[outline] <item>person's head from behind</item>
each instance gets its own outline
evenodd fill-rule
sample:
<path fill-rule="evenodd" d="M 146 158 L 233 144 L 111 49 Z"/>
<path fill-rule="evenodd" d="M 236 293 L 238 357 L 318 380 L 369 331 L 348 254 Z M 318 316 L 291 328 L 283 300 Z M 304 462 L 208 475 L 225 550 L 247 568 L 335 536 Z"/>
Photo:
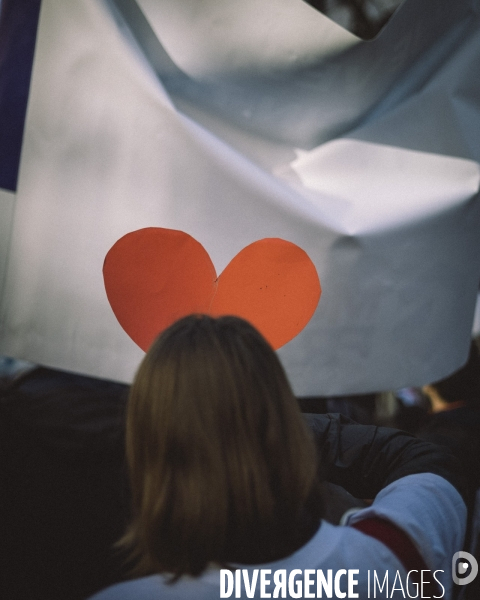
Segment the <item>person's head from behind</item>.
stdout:
<path fill-rule="evenodd" d="M 189 316 L 178 321 L 160 335 L 141 363 L 130 393 L 127 420 L 127 453 L 133 501 L 133 521 L 122 543 L 134 549 L 139 573 L 158 572 L 199 575 L 209 563 L 262 562 L 279 558 L 297 549 L 305 540 L 305 518 L 318 523 L 321 511 L 315 450 L 282 367 L 274 351 L 259 333 L 244 320 L 234 317 Z"/>

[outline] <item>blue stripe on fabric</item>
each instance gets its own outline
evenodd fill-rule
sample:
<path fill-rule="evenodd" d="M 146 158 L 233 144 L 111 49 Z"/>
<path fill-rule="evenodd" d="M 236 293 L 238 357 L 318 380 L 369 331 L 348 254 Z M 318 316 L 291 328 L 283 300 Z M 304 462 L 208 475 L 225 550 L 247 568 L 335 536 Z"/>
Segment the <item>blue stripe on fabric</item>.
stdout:
<path fill-rule="evenodd" d="M 0 187 L 12 191 L 16 191 L 25 120 L 33 61 L 39 16 L 41 0 L 2 0 L 1 4 L 0 27 Z"/>

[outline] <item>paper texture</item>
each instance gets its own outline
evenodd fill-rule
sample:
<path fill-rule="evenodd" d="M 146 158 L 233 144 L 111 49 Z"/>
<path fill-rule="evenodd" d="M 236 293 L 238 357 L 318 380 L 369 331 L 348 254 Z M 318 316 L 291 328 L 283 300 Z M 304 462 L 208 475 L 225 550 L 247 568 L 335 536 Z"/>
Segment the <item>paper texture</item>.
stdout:
<path fill-rule="evenodd" d="M 123 329 L 141 349 L 147 351 L 159 333 L 181 318 L 193 314 L 208 314 L 215 317 L 234 315 L 245 319 L 254 325 L 275 349 L 280 348 L 301 332 L 313 315 L 320 299 L 321 289 L 315 266 L 303 250 L 290 242 L 275 237 L 256 241 L 244 248 L 231 260 L 222 273 L 218 275 L 207 251 L 193 238 L 184 232 L 162 228 L 145 228 L 127 234 L 117 241 L 107 254 L 103 268 L 106 293 L 113 311 Z"/>
<path fill-rule="evenodd" d="M 322 296 L 314 316 L 302 332 L 278 352 L 298 395 L 359 393 L 427 383 L 457 369 L 467 357 L 480 271 L 480 208 L 478 199 L 480 150 L 479 5 L 473 0 L 405 0 L 377 39 L 364 43 L 300 0 L 231 1 L 207 0 L 42 0 L 13 224 L 10 230 L 3 291 L 0 300 L 0 353 L 107 378 L 130 381 L 143 353 L 119 326 L 105 293 L 101 269 L 108 250 L 125 234 L 142 228 L 159 227 L 185 231 L 206 247 L 218 274 L 245 246 L 264 238 L 280 238 L 300 246 L 314 262 L 322 283 Z"/>

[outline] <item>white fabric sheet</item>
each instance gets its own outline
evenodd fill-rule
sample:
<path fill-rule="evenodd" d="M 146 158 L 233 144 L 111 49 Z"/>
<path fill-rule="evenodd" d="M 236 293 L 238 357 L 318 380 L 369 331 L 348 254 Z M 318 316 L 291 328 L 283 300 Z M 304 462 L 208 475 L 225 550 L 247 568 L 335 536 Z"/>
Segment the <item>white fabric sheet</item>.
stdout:
<path fill-rule="evenodd" d="M 13 222 L 2 250 L 7 267 L 0 299 L 0 352 L 53 366 L 129 382 L 143 353 L 121 329 L 106 299 L 101 268 L 107 251 L 122 235 L 145 226 L 183 229 L 206 247 L 219 273 L 245 245 L 265 237 L 280 237 L 302 246 L 315 263 L 324 289 L 318 308 L 307 328 L 278 352 L 298 395 L 359 393 L 427 383 L 456 369 L 466 360 L 480 272 L 480 207 L 478 197 L 480 174 L 480 78 L 476 76 L 480 39 L 478 3 L 471 0 L 405 0 L 376 40 L 363 42 L 300 0 L 231 1 L 220 0 L 43 0 Z"/>

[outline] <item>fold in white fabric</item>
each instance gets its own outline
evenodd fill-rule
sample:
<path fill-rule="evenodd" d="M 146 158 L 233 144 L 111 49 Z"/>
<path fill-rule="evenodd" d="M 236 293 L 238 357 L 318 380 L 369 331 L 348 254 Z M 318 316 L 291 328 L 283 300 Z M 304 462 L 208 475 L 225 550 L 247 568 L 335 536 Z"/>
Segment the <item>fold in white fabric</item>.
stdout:
<path fill-rule="evenodd" d="M 245 245 L 265 237 L 280 237 L 301 246 L 315 263 L 324 289 L 317 311 L 305 330 L 278 352 L 297 394 L 349 394 L 423 384 L 449 374 L 466 360 L 478 284 L 480 257 L 480 208 L 477 194 L 479 186 L 480 79 L 476 76 L 480 36 L 478 4 L 472 0 L 406 0 L 376 39 L 365 43 L 300 0 L 270 0 L 238 2 L 211 0 L 43 0 L 42 5 L 17 194 L 1 212 L 9 243 L 1 242 L 0 270 L 5 264 L 0 303 L 0 352 L 52 366 L 129 382 L 142 354 L 118 324 L 106 298 L 101 268 L 108 249 L 124 234 L 143 227 L 163 227 L 184 230 L 202 243 L 212 258 L 218 274 Z"/>

